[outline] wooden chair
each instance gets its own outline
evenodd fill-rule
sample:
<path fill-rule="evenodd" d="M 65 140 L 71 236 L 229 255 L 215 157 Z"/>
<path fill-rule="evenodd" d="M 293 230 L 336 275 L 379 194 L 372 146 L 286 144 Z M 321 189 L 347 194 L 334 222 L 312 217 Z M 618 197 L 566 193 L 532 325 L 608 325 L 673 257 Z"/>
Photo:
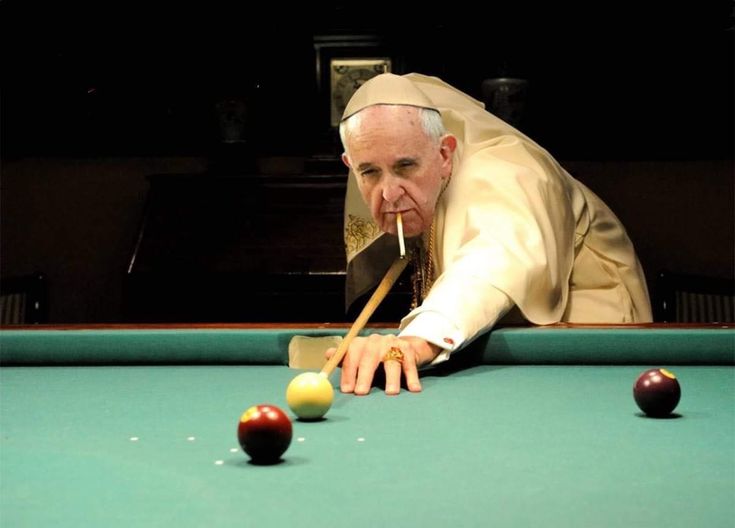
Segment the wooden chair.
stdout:
<path fill-rule="evenodd" d="M 661 272 L 657 278 L 654 291 L 653 301 L 654 317 L 656 321 L 665 322 L 692 323 L 724 323 L 735 322 L 735 280 L 695 275 L 679 274 L 668 272 Z"/>
<path fill-rule="evenodd" d="M 11 277 L 0 280 L 0 325 L 33 324 L 44 323 L 48 321 L 48 289 L 46 276 L 39 272 L 28 275 Z"/>

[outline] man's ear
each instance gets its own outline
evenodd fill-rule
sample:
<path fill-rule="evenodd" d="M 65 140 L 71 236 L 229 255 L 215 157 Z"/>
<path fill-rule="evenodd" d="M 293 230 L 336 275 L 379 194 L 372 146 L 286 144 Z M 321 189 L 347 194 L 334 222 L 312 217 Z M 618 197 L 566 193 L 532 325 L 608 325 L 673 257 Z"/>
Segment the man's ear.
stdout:
<path fill-rule="evenodd" d="M 457 148 L 457 138 L 451 134 L 447 134 L 441 138 L 441 147 L 438 147 L 441 149 L 443 158 L 451 158 Z"/>
<path fill-rule="evenodd" d="M 349 168 L 351 168 L 351 166 L 349 158 L 347 154 L 345 153 L 344 152 L 341 156 L 341 161 L 342 159 L 343 164 Z"/>
<path fill-rule="evenodd" d="M 453 154 L 456 149 L 457 145 L 457 140 L 455 136 L 451 134 L 445 134 L 441 139 L 440 147 L 440 151 L 442 158 L 445 163 L 451 162 Z"/>

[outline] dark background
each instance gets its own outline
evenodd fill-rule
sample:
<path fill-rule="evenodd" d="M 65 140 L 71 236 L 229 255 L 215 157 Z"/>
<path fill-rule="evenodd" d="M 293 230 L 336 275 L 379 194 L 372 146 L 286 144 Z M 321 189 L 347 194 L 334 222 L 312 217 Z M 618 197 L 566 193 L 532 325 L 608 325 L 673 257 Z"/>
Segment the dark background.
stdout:
<path fill-rule="evenodd" d="M 245 99 L 252 107 L 251 126 L 260 152 L 309 155 L 320 147 L 313 141 L 324 119 L 324 105 L 316 86 L 314 35 L 376 35 L 384 41 L 383 49 L 398 60 L 400 73 L 414 71 L 438 76 L 479 99 L 482 79 L 501 76 L 521 77 L 529 80 L 528 115 L 523 129 L 562 159 L 705 159 L 733 157 L 733 23 L 731 2 L 612 2 L 572 8 L 563 2 L 487 2 L 472 8 L 460 3 L 430 9 L 401 6 L 399 2 L 329 2 L 291 9 L 272 1 L 272 6 L 200 3 L 190 7 L 155 4 L 141 7 L 134 3 L 17 2 L 3 1 L 3 154 L 6 158 L 31 155 L 207 155 L 217 139 L 216 101 L 234 97 Z"/>
<path fill-rule="evenodd" d="M 338 164 L 308 164 L 340 153 L 329 125 L 327 93 L 317 80 L 315 42 L 320 38 L 369 38 L 379 44 L 363 54 L 391 56 L 397 73 L 414 71 L 437 76 L 479 99 L 482 79 L 509 76 L 528 80 L 527 110 L 520 128 L 555 155 L 571 173 L 601 195 L 623 221 L 636 245 L 652 289 L 660 269 L 732 278 L 735 265 L 733 202 L 733 6 L 731 2 L 614 2 L 572 7 L 566 3 L 487 2 L 478 7 L 457 3 L 414 7 L 392 2 L 328 2 L 293 8 L 278 3 L 139 4 L 132 2 L 26 2 L 0 1 L 1 77 L 0 271 L 3 278 L 41 270 L 49 277 L 51 322 L 109 322 L 141 320 L 142 315 L 129 313 L 131 263 L 151 193 L 151 174 L 185 174 L 168 180 L 177 193 L 193 176 L 204 192 L 185 192 L 201 200 L 176 214 L 187 216 L 187 232 L 171 233 L 169 240 L 187 239 L 186 253 L 168 252 L 165 265 L 143 290 L 173 275 L 178 280 L 158 296 L 214 289 L 233 297 L 227 285 L 248 247 L 237 241 L 242 225 L 252 225 L 254 210 L 237 207 L 237 194 L 250 195 L 248 179 L 267 171 L 265 160 L 277 160 L 276 167 L 303 178 L 342 172 Z M 217 103 L 240 101 L 246 110 L 245 140 L 236 146 L 222 143 Z M 251 316 L 230 306 L 223 310 L 199 306 L 197 312 L 182 310 L 145 316 L 165 320 L 248 320 Z M 229 267 L 224 270 L 209 249 L 216 243 L 194 244 L 192 233 L 212 233 L 212 217 L 231 219 L 216 229 L 222 255 Z M 286 240 L 271 239 L 297 273 L 301 271 Z M 241 284 L 235 297 L 247 304 L 248 289 Z M 339 240 L 341 224 L 330 228 Z M 174 301 L 181 309 L 185 294 Z M 156 292 L 142 302 L 154 303 Z M 172 269 L 178 261 L 190 267 Z M 330 197 L 331 210 L 340 205 Z"/>

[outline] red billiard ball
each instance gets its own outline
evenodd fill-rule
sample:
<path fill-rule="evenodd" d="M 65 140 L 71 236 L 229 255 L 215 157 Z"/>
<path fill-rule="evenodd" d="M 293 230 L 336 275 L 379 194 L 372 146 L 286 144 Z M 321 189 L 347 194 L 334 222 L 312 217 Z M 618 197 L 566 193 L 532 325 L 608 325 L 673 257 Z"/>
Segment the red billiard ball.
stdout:
<path fill-rule="evenodd" d="M 278 462 L 291 443 L 292 435 L 292 424 L 290 418 L 278 406 L 267 404 L 251 406 L 242 415 L 239 422 L 237 432 L 238 440 L 242 448 L 250 457 L 254 463 L 269 464 Z"/>
<path fill-rule="evenodd" d="M 634 398 L 639 408 L 647 415 L 653 417 L 664 417 L 670 414 L 676 407 L 680 400 L 681 392 L 679 383 L 674 373 L 662 368 L 646 370 L 637 379 L 633 388 Z"/>

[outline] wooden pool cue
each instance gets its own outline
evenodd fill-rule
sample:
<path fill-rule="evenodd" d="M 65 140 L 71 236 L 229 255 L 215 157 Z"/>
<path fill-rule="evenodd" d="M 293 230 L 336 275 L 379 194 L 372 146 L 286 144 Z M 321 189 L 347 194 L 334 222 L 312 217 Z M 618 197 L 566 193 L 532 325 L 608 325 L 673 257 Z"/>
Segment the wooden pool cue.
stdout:
<path fill-rule="evenodd" d="M 346 353 L 351 342 L 354 338 L 364 327 L 376 309 L 383 300 L 408 263 L 409 259 L 403 258 L 397 258 L 388 270 L 378 286 L 353 324 L 345 337 L 339 345 L 336 352 L 327 362 L 321 370 L 320 375 L 328 377 L 342 360 Z"/>

